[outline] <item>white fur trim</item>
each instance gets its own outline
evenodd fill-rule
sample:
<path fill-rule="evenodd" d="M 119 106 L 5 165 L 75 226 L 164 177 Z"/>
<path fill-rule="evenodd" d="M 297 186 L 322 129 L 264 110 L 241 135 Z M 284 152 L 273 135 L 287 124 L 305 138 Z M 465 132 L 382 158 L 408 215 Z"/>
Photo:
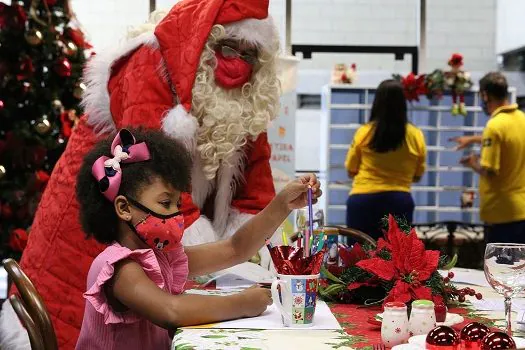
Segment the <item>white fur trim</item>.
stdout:
<path fill-rule="evenodd" d="M 168 112 L 162 121 L 162 130 L 168 135 L 182 142 L 190 152 L 194 150 L 196 140 L 195 136 L 198 126 L 197 119 L 185 110 L 183 106 L 179 104 Z"/>
<path fill-rule="evenodd" d="M 2 305 L 2 309 L 0 313 L 0 349 L 5 350 L 30 350 L 31 348 L 29 337 L 27 332 L 19 320 L 8 298 Z"/>
<path fill-rule="evenodd" d="M 201 217 L 185 230 L 182 240 L 183 246 L 190 246 L 213 242 L 218 241 L 217 236 L 213 227 L 211 223 L 205 216 L 201 216 Z"/>
<path fill-rule="evenodd" d="M 223 163 L 219 169 L 216 179 L 217 181 L 217 193 L 214 202 L 214 220 L 213 225 L 220 238 L 223 238 L 230 213 L 230 206 L 234 194 L 238 185 L 244 181 L 243 173 L 244 171 L 245 153 L 240 150 L 232 155 L 228 161 Z"/>
<path fill-rule="evenodd" d="M 229 213 L 228 220 L 226 226 L 222 235 L 224 239 L 230 237 L 239 229 L 254 216 L 253 214 L 243 213 L 236 209 L 231 208 Z"/>
<path fill-rule="evenodd" d="M 192 199 L 194 204 L 201 208 L 204 206 L 206 200 L 210 195 L 214 188 L 214 181 L 208 180 L 204 174 L 200 157 L 198 154 L 194 154 L 193 159 L 193 165 L 191 178 L 192 190 Z"/>
<path fill-rule="evenodd" d="M 279 40 L 278 31 L 271 16 L 260 20 L 251 18 L 228 24 L 224 26 L 228 38 L 240 40 L 244 40 L 257 46 L 268 52 L 273 52 L 275 49 L 275 45 L 279 46 Z"/>
<path fill-rule="evenodd" d="M 115 61 L 127 55 L 138 48 L 142 45 L 148 45 L 154 47 L 159 47 L 156 38 L 152 32 L 147 32 L 125 42 L 118 47 L 113 49 L 103 50 L 91 59 L 86 66 L 84 73 L 84 81 L 86 85 L 86 89 L 83 96 L 82 105 L 88 117 L 88 122 L 98 134 L 109 132 L 113 132 L 116 128 L 110 110 L 110 99 L 107 86 L 110 78 L 111 68 Z"/>

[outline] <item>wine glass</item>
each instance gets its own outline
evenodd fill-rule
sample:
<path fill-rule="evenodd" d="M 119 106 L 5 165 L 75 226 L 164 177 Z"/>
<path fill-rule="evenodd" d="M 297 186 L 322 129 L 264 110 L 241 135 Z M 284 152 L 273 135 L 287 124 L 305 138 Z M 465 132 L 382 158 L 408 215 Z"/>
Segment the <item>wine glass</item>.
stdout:
<path fill-rule="evenodd" d="M 522 291 L 525 286 L 525 244 L 503 243 L 489 243 L 486 247 L 484 259 L 484 270 L 486 278 L 488 282 L 496 292 L 504 296 L 505 309 L 506 331 L 509 336 L 512 336 L 511 321 L 511 306 L 512 298 Z"/>

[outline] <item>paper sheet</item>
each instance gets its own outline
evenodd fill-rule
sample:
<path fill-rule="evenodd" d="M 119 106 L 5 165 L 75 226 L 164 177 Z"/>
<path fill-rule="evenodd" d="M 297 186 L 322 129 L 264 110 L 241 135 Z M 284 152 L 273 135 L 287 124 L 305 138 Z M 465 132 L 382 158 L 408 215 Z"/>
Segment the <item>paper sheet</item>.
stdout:
<path fill-rule="evenodd" d="M 190 327 L 185 328 L 208 328 L 227 329 L 260 329 L 273 330 L 294 329 L 296 328 L 284 327 L 282 322 L 281 315 L 275 305 L 271 305 L 262 315 L 252 318 L 248 318 L 205 325 Z M 304 328 L 306 330 L 339 330 L 341 327 L 327 305 L 324 301 L 318 300 L 315 313 L 314 320 L 312 327 Z M 191 294 L 226 295 L 231 294 L 232 291 L 203 291 L 187 291 Z"/>
<path fill-rule="evenodd" d="M 484 271 L 480 270 L 469 269 L 463 268 L 454 268 L 451 270 L 454 274 L 454 278 L 452 280 L 453 283 L 458 284 L 464 284 L 491 288 L 487 281 L 485 277 Z M 447 276 L 449 271 L 439 271 L 442 276 Z"/>

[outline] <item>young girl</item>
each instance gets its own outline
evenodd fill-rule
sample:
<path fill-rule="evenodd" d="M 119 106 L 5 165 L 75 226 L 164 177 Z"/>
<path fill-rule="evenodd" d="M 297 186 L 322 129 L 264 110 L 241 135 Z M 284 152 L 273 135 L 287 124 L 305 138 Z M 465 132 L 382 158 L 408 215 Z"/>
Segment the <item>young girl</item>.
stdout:
<path fill-rule="evenodd" d="M 221 297 L 194 295 L 181 295 L 187 278 L 208 274 L 246 261 L 258 251 L 293 209 L 304 207 L 307 203 L 306 189 L 311 185 L 315 199 L 320 196 L 319 183 L 314 175 L 306 176 L 287 185 L 265 209 L 245 224 L 229 239 L 199 246 L 183 247 L 180 241 L 184 230 L 184 218 L 178 210 L 179 193 L 190 190 L 191 159 L 182 146 L 159 131 L 121 130 L 115 138 L 100 142 L 85 158 L 78 177 L 77 190 L 82 226 L 87 235 L 108 246 L 94 261 L 88 273 L 85 312 L 77 349 L 168 349 L 170 345 L 168 331 L 178 327 L 260 315 L 272 302 L 269 291 L 261 288 L 253 288 L 232 296 Z"/>

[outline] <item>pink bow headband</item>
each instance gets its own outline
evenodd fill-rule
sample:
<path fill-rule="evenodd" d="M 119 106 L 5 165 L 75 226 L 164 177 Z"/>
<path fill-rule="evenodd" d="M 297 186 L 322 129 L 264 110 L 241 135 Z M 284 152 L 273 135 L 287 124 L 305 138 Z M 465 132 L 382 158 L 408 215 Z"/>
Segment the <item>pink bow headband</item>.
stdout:
<path fill-rule="evenodd" d="M 92 173 L 98 182 L 101 191 L 108 200 L 113 201 L 119 192 L 122 176 L 122 171 L 120 163 L 132 163 L 145 161 L 151 158 L 147 145 L 143 142 L 136 144 L 136 140 L 130 131 L 126 129 L 121 129 L 112 142 L 111 149 L 112 158 L 105 156 L 99 157 L 92 166 Z"/>

